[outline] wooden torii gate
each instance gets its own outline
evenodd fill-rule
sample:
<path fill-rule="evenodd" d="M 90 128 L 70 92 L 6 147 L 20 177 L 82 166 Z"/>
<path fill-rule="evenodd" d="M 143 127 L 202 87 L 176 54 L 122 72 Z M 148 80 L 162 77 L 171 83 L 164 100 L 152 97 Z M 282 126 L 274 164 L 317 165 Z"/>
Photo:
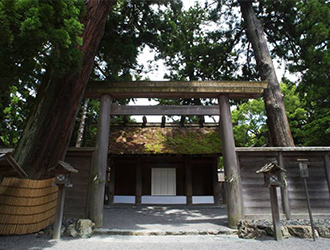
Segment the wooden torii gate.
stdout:
<path fill-rule="evenodd" d="M 238 221 L 242 219 L 243 211 L 240 171 L 236 155 L 229 99 L 247 99 L 260 97 L 267 86 L 267 82 L 217 81 L 192 81 L 188 82 L 168 81 L 147 81 L 145 82 L 89 82 L 85 94 L 86 98 L 100 98 L 100 112 L 97 133 L 95 151 L 91 173 L 92 177 L 88 205 L 88 217 L 95 222 L 97 227 L 102 227 L 103 221 L 103 207 L 107 164 L 110 122 L 110 115 L 136 115 L 140 114 L 147 115 L 220 115 L 220 122 L 222 142 L 222 149 L 224 161 L 224 169 L 226 181 L 227 212 L 229 227 L 236 228 Z M 219 107 L 195 106 L 156 106 L 152 107 L 120 106 L 112 104 L 113 99 L 121 99 L 124 98 L 168 98 L 172 99 L 179 98 L 218 98 Z"/>

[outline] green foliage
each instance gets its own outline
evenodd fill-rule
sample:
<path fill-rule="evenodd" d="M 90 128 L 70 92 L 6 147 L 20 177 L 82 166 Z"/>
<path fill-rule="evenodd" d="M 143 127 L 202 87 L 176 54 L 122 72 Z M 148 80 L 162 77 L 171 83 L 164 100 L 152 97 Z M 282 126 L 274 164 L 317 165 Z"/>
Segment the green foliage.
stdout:
<path fill-rule="evenodd" d="M 35 96 L 41 81 L 46 81 L 51 73 L 58 76 L 64 74 L 70 70 L 80 70 L 81 53 L 76 48 L 83 43 L 81 39 L 82 26 L 79 20 L 84 11 L 84 5 L 83 1 L 77 0 L 46 1 L 30 0 L 15 1 L 9 0 L 1 0 L 0 5 L 0 67 L 1 71 L 0 78 L 0 120 L 6 121 L 0 125 L 0 130 L 6 146 L 15 146 L 21 131 L 24 127 L 26 118 L 29 111 L 33 105 Z"/>
<path fill-rule="evenodd" d="M 10 69 L 8 76 L 11 80 L 13 71 L 19 73 L 18 76 L 31 74 L 36 69 L 45 69 L 47 64 L 52 63 L 53 71 L 57 74 L 63 74 L 70 69 L 79 69 L 80 61 L 80 57 L 75 46 L 83 44 L 80 36 L 82 32 L 82 24 L 78 21 L 84 8 L 82 1 L 73 1 L 69 0 L 55 1 L 40 1 L 34 0 L 18 1 L 4 0 L 0 2 L 0 11 L 1 37 L 0 44 L 1 48 L 0 61 L 2 69 Z"/>
<path fill-rule="evenodd" d="M 308 113 L 304 130 L 305 139 L 299 140 L 306 145 L 330 145 L 330 136 L 328 129 L 330 126 L 328 112 L 330 105 L 329 95 L 330 91 L 330 76 L 329 72 L 330 64 L 330 54 L 328 49 L 328 45 L 330 38 L 330 5 L 328 0 L 312 0 L 308 1 L 298 0 L 274 1 L 266 0 L 261 0 L 259 7 L 259 15 L 264 20 L 265 30 L 269 40 L 273 46 L 273 54 L 278 56 L 286 61 L 289 72 L 298 74 L 299 78 L 297 82 L 297 87 L 303 107 Z"/>
<path fill-rule="evenodd" d="M 182 10 L 182 1 L 170 0 L 120 0 L 110 15 L 95 62 L 95 69 L 92 78 L 116 81 L 141 79 L 140 73 L 153 69 L 153 61 L 146 65 L 138 65 L 137 57 L 146 44 L 157 52 L 157 58 L 164 59 L 169 72 L 165 77 L 172 80 L 258 80 L 251 51 L 239 20 L 238 1 L 217 1 L 218 5 L 213 4 L 203 7 L 197 4 L 188 10 Z M 22 130 L 41 83 L 47 81 L 51 74 L 61 75 L 70 70 L 79 70 L 81 56 L 77 48 L 82 42 L 81 37 L 82 27 L 79 21 L 84 12 L 84 2 L 80 0 L 51 0 L 47 1 L 29 0 L 0 0 L 0 121 L 0 136 L 7 146 L 15 146 Z M 329 79 L 330 57 L 328 50 L 330 13 L 329 0 L 280 0 L 276 1 L 262 0 L 255 5 L 259 17 L 263 19 L 268 40 L 271 44 L 272 54 L 286 61 L 289 72 L 298 74 L 299 78 L 295 85 L 284 79 L 282 86 L 290 126 L 296 145 L 330 145 L 330 109 L 329 98 L 330 88 Z M 263 104 L 261 100 L 236 102 L 238 109 L 233 111 L 234 132 L 237 146 L 256 146 L 269 145 Z M 89 109 L 86 123 L 87 127 L 83 145 L 93 145 L 96 128 L 98 102 L 94 100 L 89 103 Z M 211 104 L 213 100 L 193 100 L 182 99 L 170 101 L 162 100 L 162 104 Z M 197 121 L 199 117 L 189 117 L 190 121 Z M 149 150 L 162 150 L 156 145 Z M 127 100 L 121 100 L 121 104 L 126 104 Z"/>
<path fill-rule="evenodd" d="M 202 7 L 197 3 L 187 10 L 184 10 L 180 4 L 175 4 L 162 12 L 162 21 L 159 26 L 158 41 L 154 48 L 157 54 L 156 59 L 162 59 L 167 67 L 168 73 L 163 77 L 167 79 L 181 81 L 204 80 L 229 80 L 242 79 L 240 71 L 239 57 L 236 46 L 240 40 L 239 37 L 243 30 L 234 23 L 227 22 L 226 25 L 218 25 L 218 20 L 214 16 L 216 12 L 212 12 L 212 8 Z M 201 99 L 197 98 L 191 99 L 181 99 L 174 100 L 166 100 L 162 99 L 158 100 L 161 105 L 187 105 L 191 104 L 196 105 L 208 105 L 216 103 L 213 99 Z M 198 122 L 201 117 L 181 117 L 181 122 L 186 119 L 190 122 Z"/>
<path fill-rule="evenodd" d="M 8 106 L 4 108 L 3 113 L 4 121 L 3 119 L 3 124 L 8 126 L 4 127 L 8 132 L 1 134 L 0 135 L 1 140 L 7 145 L 6 143 L 10 142 L 13 144 L 11 145 L 16 145 L 18 141 L 19 136 L 21 132 L 20 129 L 24 126 L 25 122 L 24 118 L 27 116 L 25 109 L 24 111 L 25 104 L 17 90 L 17 87 L 13 86 L 10 89 L 10 102 Z"/>
<path fill-rule="evenodd" d="M 325 146 L 329 146 L 330 144 L 330 110 L 327 106 L 327 108 L 319 108 L 313 112 L 313 119 L 309 119 L 309 124 L 308 122 L 305 126 L 306 132 L 306 137 L 304 143 L 306 145 Z"/>
<path fill-rule="evenodd" d="M 282 92 L 284 96 L 284 100 L 288 119 L 292 135 L 296 146 L 306 144 L 306 137 L 308 136 L 306 133 L 306 125 L 308 117 L 308 114 L 305 108 L 305 104 L 299 97 L 296 86 L 288 81 L 286 83 L 282 83 L 281 86 Z"/>
<path fill-rule="evenodd" d="M 209 9 L 201 7 L 197 2 L 195 6 L 186 11 L 182 9 L 182 6 L 178 5 L 164 11 L 164 19 L 161 24 L 158 37 L 159 41 L 156 49 L 158 53 L 157 59 L 164 59 L 164 63 L 168 68 L 169 74 L 164 77 L 173 80 L 227 80 L 237 78 L 238 66 L 238 56 L 234 48 L 240 40 L 236 38 L 240 35 L 241 30 L 234 28 L 230 31 L 220 26 L 214 30 L 208 30 L 207 26 L 215 26 L 216 24 L 209 13 Z"/>
<path fill-rule="evenodd" d="M 264 106 L 264 102 L 261 98 L 253 100 L 249 100 L 239 105 L 232 113 L 232 118 L 234 125 L 233 131 L 234 129 L 235 144 L 240 147 L 259 146 L 267 146 L 271 144 L 266 122 L 266 115 Z M 291 131 L 296 146 L 307 144 L 306 139 L 310 136 L 306 134 L 307 126 L 308 113 L 304 107 L 306 105 L 301 100 L 294 84 L 288 81 L 281 84 L 281 89 L 284 96 L 286 111 Z"/>
<path fill-rule="evenodd" d="M 109 19 L 106 25 L 105 32 L 100 44 L 97 56 L 95 62 L 96 67 L 94 71 L 94 77 L 97 79 L 104 79 L 110 81 L 130 81 L 133 77 L 137 79 L 141 79 L 140 75 L 143 71 L 147 70 L 144 65 L 138 65 L 137 61 L 137 57 L 146 44 L 152 48 L 157 41 L 158 28 L 161 20 L 160 6 L 167 5 L 177 1 L 171 0 L 164 0 L 160 1 L 154 0 L 124 0 L 118 2 L 110 14 Z"/>
<path fill-rule="evenodd" d="M 268 137 L 267 133 L 268 131 L 266 123 L 266 116 L 263 99 L 259 98 L 260 99 L 250 100 L 238 106 L 232 113 L 232 118 L 234 125 L 235 125 L 233 129 L 235 139 L 235 143 L 238 147 L 261 146 L 265 146 L 269 144 Z"/>

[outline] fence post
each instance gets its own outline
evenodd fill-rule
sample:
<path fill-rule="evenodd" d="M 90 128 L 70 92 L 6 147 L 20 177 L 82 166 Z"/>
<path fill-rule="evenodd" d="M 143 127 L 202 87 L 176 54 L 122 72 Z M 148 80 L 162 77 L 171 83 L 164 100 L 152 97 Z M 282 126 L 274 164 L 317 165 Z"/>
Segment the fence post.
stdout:
<path fill-rule="evenodd" d="M 57 203 L 55 219 L 54 228 L 53 239 L 59 239 L 61 235 L 61 228 L 63 215 L 64 207 L 65 193 L 65 189 L 64 184 L 62 185 L 58 185 L 58 192 Z"/>

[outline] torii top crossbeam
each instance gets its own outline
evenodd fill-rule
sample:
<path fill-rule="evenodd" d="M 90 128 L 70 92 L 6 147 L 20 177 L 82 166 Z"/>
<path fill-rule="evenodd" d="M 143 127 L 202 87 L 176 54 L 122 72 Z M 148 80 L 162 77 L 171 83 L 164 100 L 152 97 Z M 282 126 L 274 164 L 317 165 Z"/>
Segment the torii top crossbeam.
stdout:
<path fill-rule="evenodd" d="M 241 99 L 256 98 L 261 96 L 263 92 L 267 87 L 267 82 L 233 81 L 189 81 L 185 82 L 179 81 L 145 81 L 123 82 L 91 81 L 90 81 L 85 92 L 85 98 L 97 98 L 104 94 L 108 94 L 117 99 L 124 98 L 202 98 L 217 98 L 221 94 L 227 94 L 230 99 Z"/>

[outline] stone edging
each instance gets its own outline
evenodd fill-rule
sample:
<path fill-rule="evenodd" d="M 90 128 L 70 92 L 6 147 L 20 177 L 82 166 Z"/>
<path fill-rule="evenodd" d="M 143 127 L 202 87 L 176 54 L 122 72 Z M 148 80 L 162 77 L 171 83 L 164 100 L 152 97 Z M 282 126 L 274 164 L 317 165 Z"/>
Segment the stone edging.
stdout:
<path fill-rule="evenodd" d="M 244 220 L 239 222 L 238 227 L 238 237 L 246 239 L 250 239 L 259 238 L 267 236 L 273 236 L 273 232 L 274 234 L 272 223 L 269 221 L 265 221 L 261 220 L 257 221 L 251 220 Z M 305 238 L 313 238 L 312 231 L 309 221 L 305 220 L 292 220 L 288 221 L 282 221 L 281 231 L 284 238 L 294 237 Z M 315 224 L 316 237 L 330 238 L 330 220 L 325 219 L 323 220 L 317 220 Z"/>
<path fill-rule="evenodd" d="M 118 235 L 129 236 L 127 235 L 134 236 L 166 236 L 187 235 L 237 235 L 238 231 L 236 230 L 225 229 L 221 230 L 222 229 L 218 230 L 213 229 L 209 230 L 180 230 L 176 231 L 150 230 L 135 230 L 115 229 L 96 229 L 93 231 L 94 235 Z"/>

